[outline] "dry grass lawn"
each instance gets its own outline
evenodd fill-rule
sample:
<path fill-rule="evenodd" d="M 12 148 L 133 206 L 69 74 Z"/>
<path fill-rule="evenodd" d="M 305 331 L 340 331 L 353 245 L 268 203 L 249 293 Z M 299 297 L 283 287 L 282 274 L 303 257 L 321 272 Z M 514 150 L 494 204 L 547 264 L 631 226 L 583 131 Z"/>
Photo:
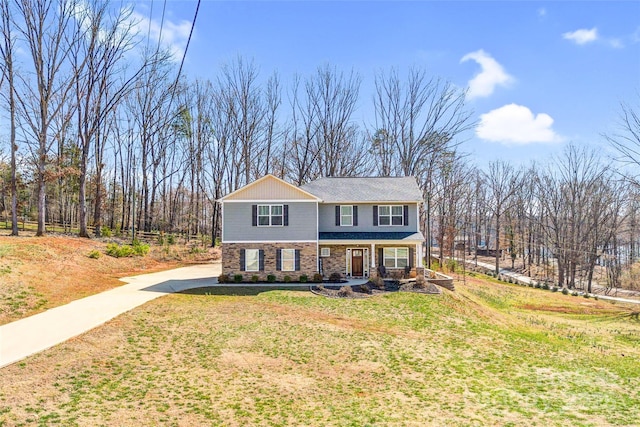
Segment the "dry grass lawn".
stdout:
<path fill-rule="evenodd" d="M 629 308 L 589 299 L 471 278 L 454 293 L 446 291 L 440 296 L 400 293 L 366 299 L 328 299 L 303 291 L 284 290 L 211 288 L 164 297 L 126 314 L 82 336 L 2 370 L 0 389 L 0 425 L 161 426 L 290 426 L 423 426 L 428 425 L 499 426 L 577 426 L 636 425 L 640 417 L 640 324 Z"/>
<path fill-rule="evenodd" d="M 144 257 L 116 258 L 104 255 L 107 241 L 56 235 L 35 238 L 32 232 L 24 232 L 20 237 L 9 237 L 6 230 L 0 236 L 0 324 L 4 324 L 68 302 L 124 284 L 118 278 L 131 275 L 162 270 L 178 266 L 190 258 L 170 256 L 179 250 L 174 247 L 168 249 L 153 245 L 150 254 Z M 97 259 L 92 259 L 87 255 L 92 251 L 99 251 L 102 255 Z"/>

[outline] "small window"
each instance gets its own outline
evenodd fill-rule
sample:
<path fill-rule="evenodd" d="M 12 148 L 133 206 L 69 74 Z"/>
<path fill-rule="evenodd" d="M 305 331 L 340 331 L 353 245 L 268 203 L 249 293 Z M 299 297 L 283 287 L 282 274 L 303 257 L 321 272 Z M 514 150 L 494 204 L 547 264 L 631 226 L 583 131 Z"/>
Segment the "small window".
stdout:
<path fill-rule="evenodd" d="M 295 271 L 295 249 L 281 249 L 281 271 Z"/>
<path fill-rule="evenodd" d="M 259 261 L 259 249 L 245 249 L 245 271 L 252 272 L 259 271 L 260 262 Z"/>
<path fill-rule="evenodd" d="M 340 225 L 343 226 L 353 226 L 353 206 L 349 205 L 344 205 L 346 206 L 340 206 Z"/>
<path fill-rule="evenodd" d="M 404 214 L 403 216 L 404 209 L 402 205 L 395 205 L 391 206 L 378 206 L 378 224 L 382 226 L 400 226 L 404 225 Z"/>
<path fill-rule="evenodd" d="M 283 219 L 283 205 L 258 205 L 257 209 L 258 221 L 258 226 L 281 226 L 284 224 Z"/>
<path fill-rule="evenodd" d="M 383 254 L 384 256 L 384 266 L 387 268 L 403 268 L 409 265 L 409 252 L 408 248 L 384 248 Z"/>
<path fill-rule="evenodd" d="M 324 247 L 322 249 L 321 247 L 321 252 L 320 256 L 323 257 L 329 257 L 330 255 L 330 248 Z"/>

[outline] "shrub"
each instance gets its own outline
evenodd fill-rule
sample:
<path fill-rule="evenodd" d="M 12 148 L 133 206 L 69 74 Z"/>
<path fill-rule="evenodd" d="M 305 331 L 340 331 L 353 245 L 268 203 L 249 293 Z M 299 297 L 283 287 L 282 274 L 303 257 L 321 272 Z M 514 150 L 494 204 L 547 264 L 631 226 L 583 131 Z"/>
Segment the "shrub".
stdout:
<path fill-rule="evenodd" d="M 269 274 L 267 277 L 267 282 L 272 283 L 274 283 L 276 280 L 276 276 L 272 274 Z"/>
<path fill-rule="evenodd" d="M 192 246 L 189 251 L 190 254 L 200 254 L 206 252 L 206 250 L 198 246 Z"/>
<path fill-rule="evenodd" d="M 235 274 L 233 277 L 235 283 L 241 283 L 243 279 L 243 275 L 241 274 Z"/>
<path fill-rule="evenodd" d="M 252 275 L 251 280 L 254 284 L 255 283 L 259 281 L 259 277 L 256 275 Z"/>
<path fill-rule="evenodd" d="M 109 227 L 105 226 L 102 226 L 100 230 L 100 233 L 102 237 L 112 237 L 112 231 Z"/>
<path fill-rule="evenodd" d="M 117 258 L 133 256 L 134 250 L 132 246 L 126 245 L 119 245 L 115 243 L 111 243 L 107 245 L 106 252 L 107 255 Z"/>
<path fill-rule="evenodd" d="M 92 259 L 96 259 L 100 258 L 101 254 L 101 252 L 97 250 L 93 250 L 89 252 L 88 257 Z"/>
<path fill-rule="evenodd" d="M 287 275 L 285 275 L 283 279 L 284 283 L 290 283 L 291 281 L 291 277 Z"/>
<path fill-rule="evenodd" d="M 226 274 L 222 274 L 218 276 L 218 283 L 228 283 L 229 281 L 229 276 Z"/>
<path fill-rule="evenodd" d="M 585 299 L 589 299 L 590 297 L 591 296 L 587 293 L 584 293 L 583 296 Z"/>
<path fill-rule="evenodd" d="M 354 295 L 354 293 L 351 287 L 349 286 L 342 286 L 338 291 L 338 296 L 343 297 L 349 297 Z"/>
<path fill-rule="evenodd" d="M 538 281 L 535 285 L 536 290 L 537 289 L 540 289 L 541 287 L 541 285 Z"/>
<path fill-rule="evenodd" d="M 308 281 L 308 276 L 306 275 L 301 275 L 299 279 L 300 283 L 307 283 Z"/>
<path fill-rule="evenodd" d="M 316 273 L 315 273 L 313 277 L 313 282 L 316 283 L 322 283 L 323 279 L 323 278 L 322 274 Z"/>
<path fill-rule="evenodd" d="M 167 239 L 166 239 L 168 244 L 170 245 L 174 245 L 176 242 L 176 238 L 174 234 L 169 234 L 168 236 L 167 234 Z"/>
<path fill-rule="evenodd" d="M 369 284 L 373 287 L 380 290 L 384 290 L 385 286 L 384 283 L 384 279 L 381 277 L 377 276 L 369 280 Z"/>
<path fill-rule="evenodd" d="M 550 289 L 548 284 L 546 283 L 545 282 L 542 286 L 542 289 L 547 290 L 549 290 Z"/>
<path fill-rule="evenodd" d="M 573 296 L 577 296 L 579 295 L 577 291 L 574 291 L 570 294 Z"/>
<path fill-rule="evenodd" d="M 138 241 L 139 240 L 134 240 L 132 247 L 133 251 L 134 254 L 138 256 L 144 256 L 149 253 L 150 248 L 148 244 L 144 244 Z"/>
<path fill-rule="evenodd" d="M 342 276 L 341 273 L 337 272 L 332 272 L 329 277 L 329 281 L 334 282 L 339 282 L 342 280 Z"/>
<path fill-rule="evenodd" d="M 562 293 L 563 295 L 567 295 L 569 294 L 569 290 L 565 287 L 562 288 Z"/>
<path fill-rule="evenodd" d="M 558 292 L 558 288 L 554 286 L 552 286 L 551 289 L 552 292 Z"/>
<path fill-rule="evenodd" d="M 370 294 L 372 294 L 372 289 L 366 284 L 362 284 L 364 285 L 360 285 L 360 290 L 365 293 Z"/>

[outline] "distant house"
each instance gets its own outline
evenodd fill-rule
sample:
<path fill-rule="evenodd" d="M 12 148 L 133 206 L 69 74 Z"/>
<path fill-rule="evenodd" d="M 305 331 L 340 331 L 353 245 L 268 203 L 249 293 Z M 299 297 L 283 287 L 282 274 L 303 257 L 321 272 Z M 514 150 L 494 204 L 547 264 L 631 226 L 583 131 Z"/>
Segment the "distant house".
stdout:
<path fill-rule="evenodd" d="M 288 275 L 295 281 L 302 275 L 313 276 L 316 272 L 328 276 L 336 272 L 346 277 L 374 277 L 379 271 L 406 270 L 423 271 L 421 260 L 424 237 L 419 230 L 419 210 L 423 196 L 413 177 L 321 178 L 299 188 L 272 175 L 267 175 L 220 199 L 222 206 L 222 272 L 229 275 L 242 274 L 246 281 L 256 274 L 263 281 L 267 275 L 275 275 L 279 281 Z"/>

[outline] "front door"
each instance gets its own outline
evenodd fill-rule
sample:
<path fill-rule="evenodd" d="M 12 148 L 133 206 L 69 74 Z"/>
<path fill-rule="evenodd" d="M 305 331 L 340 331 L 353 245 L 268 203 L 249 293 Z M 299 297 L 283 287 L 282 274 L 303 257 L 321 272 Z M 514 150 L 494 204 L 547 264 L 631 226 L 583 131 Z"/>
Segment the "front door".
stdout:
<path fill-rule="evenodd" d="M 363 276 L 363 249 L 354 249 L 351 251 L 352 255 L 352 259 L 351 263 L 352 269 L 352 276 L 359 277 Z"/>

